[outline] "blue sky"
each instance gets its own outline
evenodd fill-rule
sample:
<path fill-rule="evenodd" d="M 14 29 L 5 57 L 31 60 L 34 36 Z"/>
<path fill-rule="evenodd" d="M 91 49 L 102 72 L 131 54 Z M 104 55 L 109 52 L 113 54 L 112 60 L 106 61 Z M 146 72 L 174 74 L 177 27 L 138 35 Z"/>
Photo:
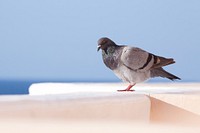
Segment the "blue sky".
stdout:
<path fill-rule="evenodd" d="M 119 44 L 125 44 L 142 48 L 157 55 L 168 57 L 173 57 L 177 63 L 167 67 L 165 69 L 181 77 L 185 81 L 200 81 L 199 71 L 200 65 L 200 60 L 199 56 L 200 48 L 200 1 L 196 0 L 185 1 L 179 0 L 169 0 L 165 1 L 155 0 L 126 0 L 122 1 L 110 0 L 100 0 L 96 1 L 92 0 L 28 0 L 6 0 L 0 2 L 0 43 L 1 47 L 0 58 L 1 65 L 0 70 L 0 79 L 20 79 L 55 80 L 69 80 L 80 81 L 85 80 L 89 81 L 98 80 L 118 81 L 117 77 L 108 69 L 104 65 L 102 61 L 101 54 L 96 52 L 97 40 L 101 37 L 109 37 Z"/>

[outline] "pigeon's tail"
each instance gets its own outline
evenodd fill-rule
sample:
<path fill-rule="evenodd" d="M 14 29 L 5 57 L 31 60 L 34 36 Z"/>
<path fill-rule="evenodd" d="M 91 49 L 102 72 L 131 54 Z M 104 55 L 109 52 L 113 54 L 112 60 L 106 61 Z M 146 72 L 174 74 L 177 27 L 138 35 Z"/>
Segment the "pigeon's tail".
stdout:
<path fill-rule="evenodd" d="M 156 68 L 151 70 L 150 73 L 151 71 L 151 77 L 160 77 L 167 78 L 171 80 L 176 80 L 174 79 L 182 80 L 180 78 L 166 71 L 162 68 L 160 67 L 161 68 Z"/>

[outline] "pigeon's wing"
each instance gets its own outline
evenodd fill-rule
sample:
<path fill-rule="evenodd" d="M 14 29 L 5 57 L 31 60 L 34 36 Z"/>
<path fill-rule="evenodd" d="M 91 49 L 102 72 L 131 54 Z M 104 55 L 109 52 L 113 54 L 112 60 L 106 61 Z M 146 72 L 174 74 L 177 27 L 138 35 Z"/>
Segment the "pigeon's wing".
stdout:
<path fill-rule="evenodd" d="M 167 59 L 163 57 L 157 56 L 147 52 L 139 48 L 133 47 L 124 47 L 123 52 L 122 50 L 121 60 L 123 64 L 124 65 L 130 69 L 137 71 L 144 71 L 152 69 L 157 68 L 174 63 L 175 63 L 173 59 Z"/>
<path fill-rule="evenodd" d="M 139 48 L 133 47 L 124 47 L 121 57 L 121 61 L 123 62 L 123 66 L 124 65 L 130 69 L 137 71 L 138 70 L 146 70 L 151 68 L 153 64 L 152 58 L 153 57 L 149 56 L 149 53 Z"/>

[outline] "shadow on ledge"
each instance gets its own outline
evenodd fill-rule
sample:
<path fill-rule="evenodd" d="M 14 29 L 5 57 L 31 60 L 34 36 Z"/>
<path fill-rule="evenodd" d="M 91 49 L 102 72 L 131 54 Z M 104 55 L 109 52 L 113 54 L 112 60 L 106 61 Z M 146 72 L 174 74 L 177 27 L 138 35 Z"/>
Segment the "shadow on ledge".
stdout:
<path fill-rule="evenodd" d="M 200 116 L 198 115 L 183 109 L 173 105 L 167 103 L 152 97 L 150 97 L 151 101 L 151 110 L 150 121 L 153 123 L 168 124 L 173 125 L 190 126 L 199 126 L 200 124 Z"/>

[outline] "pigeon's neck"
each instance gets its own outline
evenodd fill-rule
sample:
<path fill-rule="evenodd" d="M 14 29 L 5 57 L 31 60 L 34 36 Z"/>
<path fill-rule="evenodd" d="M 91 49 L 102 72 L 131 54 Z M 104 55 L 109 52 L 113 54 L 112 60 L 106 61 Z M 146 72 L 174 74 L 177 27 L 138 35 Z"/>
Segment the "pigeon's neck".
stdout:
<path fill-rule="evenodd" d="M 109 54 L 113 54 L 114 53 L 116 48 L 114 47 L 116 46 L 110 46 L 110 48 L 109 46 L 105 52 L 107 52 Z"/>
<path fill-rule="evenodd" d="M 106 49 L 102 52 L 108 56 L 112 56 L 115 52 L 119 46 L 117 45 L 112 45 L 114 46 L 110 46 L 106 48 Z"/>
<path fill-rule="evenodd" d="M 111 46 L 107 48 L 107 53 L 103 50 L 102 52 L 103 60 L 106 66 L 110 68 L 112 70 L 116 69 L 118 67 L 118 63 L 120 62 L 118 62 L 120 54 L 120 48 L 119 50 L 120 47 Z"/>

